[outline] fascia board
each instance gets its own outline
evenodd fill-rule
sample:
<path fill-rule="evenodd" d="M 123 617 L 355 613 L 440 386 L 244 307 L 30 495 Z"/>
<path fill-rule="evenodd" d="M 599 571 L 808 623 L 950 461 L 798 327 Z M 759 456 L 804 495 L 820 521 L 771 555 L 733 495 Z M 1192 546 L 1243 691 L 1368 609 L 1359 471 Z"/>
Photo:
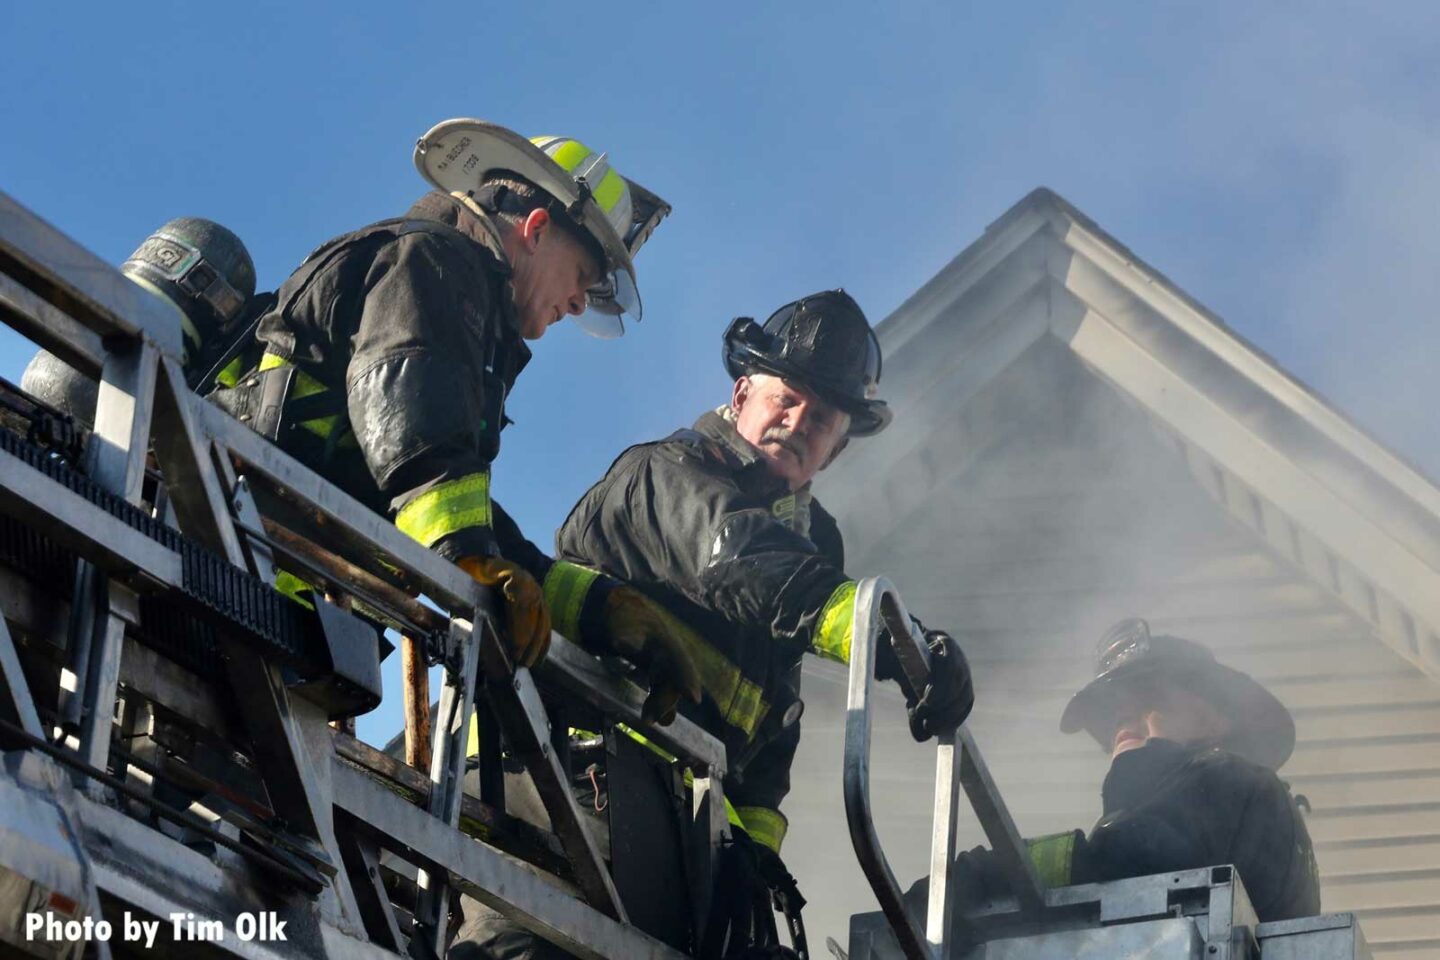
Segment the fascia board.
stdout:
<path fill-rule="evenodd" d="M 1018 322 L 1019 306 L 1032 298 L 1037 288 L 1048 287 L 1054 268 L 1050 262 L 1058 241 L 1047 231 L 1030 232 L 1024 243 L 1010 249 L 1004 258 L 993 262 L 988 273 L 978 282 L 969 283 L 925 325 L 926 337 L 896 346 L 882 330 L 880 336 L 887 366 L 895 372 L 882 378 L 882 394 L 896 411 L 897 419 L 906 416 L 912 406 L 925 404 L 936 380 L 957 363 L 964 363 L 985 381 L 998 375 L 1013 358 L 995 357 L 992 363 L 979 362 L 987 355 L 983 344 L 1001 334 L 1002 325 Z"/>
<path fill-rule="evenodd" d="M 1054 195 L 1046 188 L 1037 188 L 988 227 L 985 232 L 877 325 L 877 332 L 888 354 L 901 349 L 918 333 L 924 330 L 943 313 L 948 313 L 976 282 L 990 273 L 1051 220 L 1050 209 Z"/>
<path fill-rule="evenodd" d="M 951 416 L 958 420 L 966 402 L 1050 331 L 1050 279 L 1042 274 L 1029 282 L 988 324 L 968 329 L 964 349 L 943 352 L 944 365 L 930 370 L 924 381 L 914 384 L 914 394 L 897 404 L 897 415 L 893 426 L 875 439 L 855 441 L 865 456 L 843 461 L 844 484 L 821 483 L 823 499 L 837 515 L 845 518 L 850 537 L 864 542 L 900 520 L 948 476 L 965 471 L 971 461 L 966 457 L 943 476 L 932 472 L 924 453 L 937 427 L 936 419 Z M 925 397 L 944 397 L 944 408 L 938 408 Z"/>
<path fill-rule="evenodd" d="M 1229 412 L 1235 421 L 1302 466 L 1320 483 L 1369 514 L 1371 519 L 1440 571 L 1440 516 L 1416 499 L 1409 497 L 1354 449 L 1339 444 L 1316 423 L 1294 410 L 1248 370 L 1236 367 L 1163 311 L 1165 305 L 1140 297 L 1119 277 L 1091 258 L 1077 253 L 1071 257 L 1058 281 L 1069 298 L 1098 313 Z"/>
<path fill-rule="evenodd" d="M 1357 601 L 1354 591 L 1305 569 L 1374 625 L 1389 645 L 1435 677 L 1440 671 L 1440 488 L 1360 429 L 1057 194 L 1041 187 L 1025 197 L 877 327 L 888 357 L 919 364 L 920 374 L 898 371 L 892 389 L 901 406 L 920 403 L 935 392 L 962 386 L 968 398 L 1019 356 L 998 348 L 997 326 L 1028 291 L 1037 256 L 1055 282 L 1049 305 L 1049 331 L 1136 400 L 1184 441 L 1190 441 L 1336 555 L 1362 582 L 1361 593 L 1378 590 L 1382 600 Z M 840 470 L 851 481 L 863 474 L 865 490 L 894 480 L 916 445 L 902 435 L 868 448 L 865 465 Z M 952 355 L 973 351 L 976 358 L 945 362 L 957 375 L 936 375 L 941 364 L 923 362 L 931 351 Z M 986 295 L 997 280 L 1011 285 L 1011 296 Z M 1395 628 L 1395 603 L 1407 629 Z M 1203 428 L 1203 442 L 1186 431 Z M 958 407 L 947 394 L 945 409 Z"/>
<path fill-rule="evenodd" d="M 1271 502 L 1336 555 L 1347 559 L 1411 614 L 1427 632 L 1424 643 L 1381 635 L 1390 647 L 1432 677 L 1440 680 L 1440 653 L 1433 641 L 1440 632 L 1440 573 L 1376 524 L 1369 515 L 1332 491 L 1300 465 L 1236 421 L 1231 412 L 1132 339 L 1107 318 L 1090 309 L 1064 338 L 1072 351 L 1179 436 L 1198 447 L 1252 491 Z M 1378 619 L 1373 603 L 1352 604 L 1368 621 Z"/>
<path fill-rule="evenodd" d="M 1440 518 L 1440 488 L 1393 452 L 1379 444 L 1307 386 L 1283 371 L 1277 362 L 1229 328 L 1225 322 L 1192 299 L 1158 271 L 1147 265 L 1062 199 L 1051 194 L 1058 217 L 1054 222 L 1060 241 L 1093 264 L 1139 300 L 1258 386 L 1403 496 L 1411 499 L 1433 517 Z"/>

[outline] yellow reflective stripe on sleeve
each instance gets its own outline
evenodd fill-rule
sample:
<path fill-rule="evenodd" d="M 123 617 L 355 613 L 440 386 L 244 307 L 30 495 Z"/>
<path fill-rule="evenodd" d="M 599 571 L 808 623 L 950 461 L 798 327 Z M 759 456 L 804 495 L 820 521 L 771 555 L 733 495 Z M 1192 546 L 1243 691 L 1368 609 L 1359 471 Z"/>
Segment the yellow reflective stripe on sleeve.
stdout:
<path fill-rule="evenodd" d="M 620 176 L 611 168 L 601 180 L 600 184 L 593 189 L 592 194 L 595 201 L 602 211 L 609 215 L 624 192 L 624 182 Z"/>
<path fill-rule="evenodd" d="M 673 634 L 682 641 L 696 666 L 704 691 L 716 704 L 725 722 L 743 731 L 747 739 L 752 738 L 770 708 L 759 685 L 745 677 L 735 665 L 671 613 L 661 608 L 662 615 L 674 622 Z M 584 599 L 580 586 L 587 592 L 595 574 L 584 567 L 560 561 L 548 572 L 544 586 L 545 597 L 558 631 L 569 638 L 564 618 L 568 616 L 566 609 L 571 601 L 566 591 L 570 588 L 580 592 L 573 613 L 577 618 Z M 563 564 L 573 571 L 583 571 L 592 575 L 584 584 L 571 587 L 562 580 L 552 584 L 552 577 L 568 578 L 574 573 L 555 570 Z"/>
<path fill-rule="evenodd" d="M 328 389 L 323 383 L 305 371 L 297 369 L 292 396 L 297 399 L 314 395 L 323 392 Z M 262 372 L 290 366 L 290 361 L 276 354 L 265 352 L 262 357 L 257 371 Z"/>
<path fill-rule="evenodd" d="M 568 173 L 574 171 L 584 159 L 591 155 L 593 151 L 577 140 L 569 140 L 549 155 L 552 160 Z"/>
<path fill-rule="evenodd" d="M 1048 889 L 1070 884 L 1075 838 L 1074 830 L 1027 840 L 1028 854 L 1042 885 Z"/>
<path fill-rule="evenodd" d="M 458 479 L 441 483 L 411 500 L 398 512 L 395 523 L 398 529 L 428 548 L 447 535 L 473 527 L 489 527 L 491 523 L 491 511 L 488 472 L 477 472 Z"/>
<path fill-rule="evenodd" d="M 240 376 L 244 371 L 242 357 L 237 356 L 216 375 L 216 382 L 225 388 L 233 388 L 239 381 Z"/>
<path fill-rule="evenodd" d="M 751 738 L 771 706 L 764 700 L 762 688 L 745 677 L 735 665 L 671 612 L 661 607 L 660 611 L 663 617 L 672 624 L 672 633 L 681 640 L 696 666 L 704 691 L 715 703 L 726 723 L 742 730 L 747 738 Z"/>
<path fill-rule="evenodd" d="M 812 648 L 819 656 L 849 664 L 853 631 L 853 620 L 854 602 L 857 586 L 854 581 L 847 581 L 835 590 L 825 604 L 813 637 Z"/>
<path fill-rule="evenodd" d="M 788 819 L 777 810 L 765 807 L 742 806 L 736 810 L 742 827 L 750 837 L 778 854 L 788 828 Z"/>
<path fill-rule="evenodd" d="M 726 712 L 726 721 L 745 731 L 747 737 L 753 737 L 762 720 L 768 712 L 770 705 L 762 696 L 762 688 L 741 676 L 736 687 L 735 696 Z"/>
<path fill-rule="evenodd" d="M 572 642 L 579 643 L 579 621 L 589 589 L 599 575 L 598 571 L 566 561 L 555 561 L 547 573 L 543 585 L 544 598 L 550 610 L 554 629 Z"/>

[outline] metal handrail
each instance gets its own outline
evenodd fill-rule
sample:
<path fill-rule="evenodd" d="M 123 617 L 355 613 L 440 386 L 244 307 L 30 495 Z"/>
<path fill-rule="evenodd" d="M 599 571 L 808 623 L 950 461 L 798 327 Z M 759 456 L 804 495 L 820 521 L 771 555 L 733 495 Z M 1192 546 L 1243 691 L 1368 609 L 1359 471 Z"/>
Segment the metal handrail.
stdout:
<path fill-rule="evenodd" d="M 896 588 L 883 577 L 861 579 L 855 595 L 844 752 L 844 797 L 852 842 L 861 866 L 905 956 L 911 960 L 942 960 L 956 943 L 973 943 L 979 940 L 976 929 L 955 911 L 950 889 L 955 858 L 955 827 L 959 793 L 962 787 L 1025 913 L 1038 915 L 1045 907 L 1043 890 L 1022 840 L 972 737 L 964 727 L 937 735 L 936 781 L 927 922 L 924 931 L 906 908 L 898 883 L 882 849 L 874 824 L 870 784 L 871 689 L 877 646 L 884 626 L 911 692 L 917 696 L 929 682 L 929 653 L 923 634 L 907 612 Z"/>

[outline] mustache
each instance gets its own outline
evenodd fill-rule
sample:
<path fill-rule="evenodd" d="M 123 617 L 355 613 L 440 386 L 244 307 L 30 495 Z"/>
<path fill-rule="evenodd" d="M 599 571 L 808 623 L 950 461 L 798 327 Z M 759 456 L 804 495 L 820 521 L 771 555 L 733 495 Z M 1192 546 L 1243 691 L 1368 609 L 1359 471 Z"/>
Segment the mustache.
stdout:
<path fill-rule="evenodd" d="M 788 450 L 803 462 L 807 456 L 802 444 L 795 440 L 794 431 L 783 427 L 772 427 L 762 434 L 761 443 L 776 443 Z"/>

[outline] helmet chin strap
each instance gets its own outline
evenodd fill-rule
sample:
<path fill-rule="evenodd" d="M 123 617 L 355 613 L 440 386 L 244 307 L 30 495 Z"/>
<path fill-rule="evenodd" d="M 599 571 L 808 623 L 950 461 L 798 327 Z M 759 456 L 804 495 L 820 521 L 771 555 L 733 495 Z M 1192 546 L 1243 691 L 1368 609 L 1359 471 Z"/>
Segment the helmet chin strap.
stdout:
<path fill-rule="evenodd" d="M 449 195 L 456 199 L 472 213 L 479 217 L 484 217 L 489 213 L 493 213 L 495 210 L 483 207 L 470 192 L 452 191 Z"/>

